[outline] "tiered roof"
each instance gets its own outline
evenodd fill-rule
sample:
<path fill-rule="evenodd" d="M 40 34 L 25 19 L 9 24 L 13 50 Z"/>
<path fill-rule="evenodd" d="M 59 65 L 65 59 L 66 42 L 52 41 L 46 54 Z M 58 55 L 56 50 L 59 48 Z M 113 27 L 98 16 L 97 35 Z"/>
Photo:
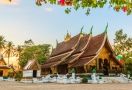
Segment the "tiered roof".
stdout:
<path fill-rule="evenodd" d="M 46 61 L 41 67 L 42 67 L 42 69 L 46 68 L 50 68 L 51 66 L 58 65 L 60 63 L 62 63 L 60 62 L 66 58 L 71 55 L 71 54 L 77 46 L 79 42 L 80 38 L 80 34 L 77 35 L 69 39 L 71 40 L 68 41 L 64 41 L 60 43 L 58 43 L 56 47 L 52 52 L 50 56 Z"/>
<path fill-rule="evenodd" d="M 113 55 L 112 57 L 118 64 L 122 66 L 118 60 L 114 57 L 114 53 L 112 49 L 110 44 L 109 43 L 107 35 L 107 29 L 108 25 L 107 24 L 105 31 L 103 33 L 96 36 L 92 37 L 92 29 L 91 27 L 90 34 L 86 35 L 82 37 L 82 33 L 75 36 L 71 38 L 67 41 L 64 41 L 60 43 L 58 43 L 56 47 L 52 52 L 50 56 L 47 60 L 42 66 L 42 70 L 44 68 L 49 68 L 53 66 L 55 66 L 61 64 L 69 64 L 69 62 L 71 66 L 68 67 L 74 67 L 83 66 L 87 64 L 96 58 L 103 46 L 105 46 L 108 50 Z"/>

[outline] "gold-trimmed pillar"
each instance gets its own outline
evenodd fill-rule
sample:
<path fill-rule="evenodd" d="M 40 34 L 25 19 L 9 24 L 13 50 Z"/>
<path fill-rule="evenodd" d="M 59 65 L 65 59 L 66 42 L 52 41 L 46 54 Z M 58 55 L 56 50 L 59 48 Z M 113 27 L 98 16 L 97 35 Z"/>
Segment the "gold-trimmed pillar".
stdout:
<path fill-rule="evenodd" d="M 99 62 L 98 57 L 96 60 L 97 70 L 99 70 Z"/>
<path fill-rule="evenodd" d="M 87 67 L 88 66 L 84 65 L 84 69 L 87 74 Z"/>

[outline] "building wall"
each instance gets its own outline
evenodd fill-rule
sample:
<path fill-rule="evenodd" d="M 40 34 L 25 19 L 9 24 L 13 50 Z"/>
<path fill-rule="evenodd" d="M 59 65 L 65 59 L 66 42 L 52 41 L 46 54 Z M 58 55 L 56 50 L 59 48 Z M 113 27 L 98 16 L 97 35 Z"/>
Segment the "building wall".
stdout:
<path fill-rule="evenodd" d="M 9 69 L 3 69 L 5 68 L 1 69 L 0 70 L 1 71 L 3 71 L 3 76 L 8 76 L 8 73 Z"/>
<path fill-rule="evenodd" d="M 1 68 L 0 67 L 0 71 L 3 71 L 3 76 L 8 76 L 8 73 L 9 69 Z M 0 60 L 0 65 L 5 65 L 4 61 L 2 60 Z"/>
<path fill-rule="evenodd" d="M 33 75 L 33 70 L 26 70 L 28 71 L 23 71 L 23 77 L 32 77 Z"/>
<path fill-rule="evenodd" d="M 108 68 L 112 70 L 112 67 L 118 67 L 116 68 L 121 69 L 119 65 L 118 66 L 110 56 L 110 52 L 108 51 L 106 47 L 103 47 L 99 53 L 100 54 L 96 57 L 98 58 L 96 58 L 87 65 L 86 65 L 88 70 L 89 68 L 90 70 L 90 65 L 94 66 L 92 65 L 96 66 L 97 69 L 99 69 L 99 59 L 100 57 L 103 61 L 104 63 L 104 59 L 107 59 L 110 65 L 110 68 Z"/>

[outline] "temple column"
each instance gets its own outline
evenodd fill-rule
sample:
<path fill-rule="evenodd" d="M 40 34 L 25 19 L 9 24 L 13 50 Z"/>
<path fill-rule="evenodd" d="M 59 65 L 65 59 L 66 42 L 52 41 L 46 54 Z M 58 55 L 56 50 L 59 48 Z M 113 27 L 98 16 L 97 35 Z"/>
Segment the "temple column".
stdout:
<path fill-rule="evenodd" d="M 51 69 L 52 70 L 52 74 L 54 74 L 55 70 L 53 66 Z"/>
<path fill-rule="evenodd" d="M 97 70 L 99 70 L 99 62 L 98 57 L 96 60 Z"/>
<path fill-rule="evenodd" d="M 87 66 L 85 64 L 84 68 L 86 74 L 87 72 Z"/>
<path fill-rule="evenodd" d="M 68 68 L 68 73 L 71 73 L 71 68 Z"/>
<path fill-rule="evenodd" d="M 55 69 L 54 73 L 57 73 L 58 71 L 57 66 L 55 66 L 54 69 Z"/>
<path fill-rule="evenodd" d="M 57 73 L 57 66 L 53 67 L 51 67 L 52 73 L 52 74 Z"/>

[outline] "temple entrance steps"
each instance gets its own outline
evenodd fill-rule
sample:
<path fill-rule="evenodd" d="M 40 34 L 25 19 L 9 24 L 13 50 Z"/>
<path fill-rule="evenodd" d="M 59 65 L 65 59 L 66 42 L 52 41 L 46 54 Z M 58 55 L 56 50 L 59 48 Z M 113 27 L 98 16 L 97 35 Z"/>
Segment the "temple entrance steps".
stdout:
<path fill-rule="evenodd" d="M 129 83 L 127 82 L 121 77 L 102 77 L 102 79 L 104 82 L 105 83 Z"/>
<path fill-rule="evenodd" d="M 130 80 L 125 76 L 127 75 L 122 74 L 114 75 L 110 74 L 112 75 L 104 75 L 97 73 L 95 75 L 95 79 L 92 78 L 94 77 L 90 75 L 92 75 L 92 73 L 87 73 L 83 74 L 75 74 L 75 78 L 76 80 L 79 76 L 80 80 L 85 77 L 88 79 L 88 83 L 92 83 L 94 81 L 92 80 L 96 80 L 96 83 L 101 83 L 99 84 L 104 83 L 132 83 L 132 80 Z M 72 74 L 51 74 L 49 75 L 44 76 L 43 80 L 45 81 L 43 82 L 57 82 L 62 83 L 64 79 L 65 80 L 66 79 L 68 84 L 69 81 L 67 80 L 71 80 Z M 100 76 L 102 76 L 102 79 L 99 79 Z"/>
<path fill-rule="evenodd" d="M 103 79 L 104 83 L 128 83 L 128 78 L 124 75 L 120 74 L 119 76 L 115 75 L 116 76 L 112 75 L 114 76 L 102 76 L 102 81 Z"/>
<path fill-rule="evenodd" d="M 38 83 L 38 79 L 36 78 L 31 79 L 33 80 L 33 83 Z"/>

